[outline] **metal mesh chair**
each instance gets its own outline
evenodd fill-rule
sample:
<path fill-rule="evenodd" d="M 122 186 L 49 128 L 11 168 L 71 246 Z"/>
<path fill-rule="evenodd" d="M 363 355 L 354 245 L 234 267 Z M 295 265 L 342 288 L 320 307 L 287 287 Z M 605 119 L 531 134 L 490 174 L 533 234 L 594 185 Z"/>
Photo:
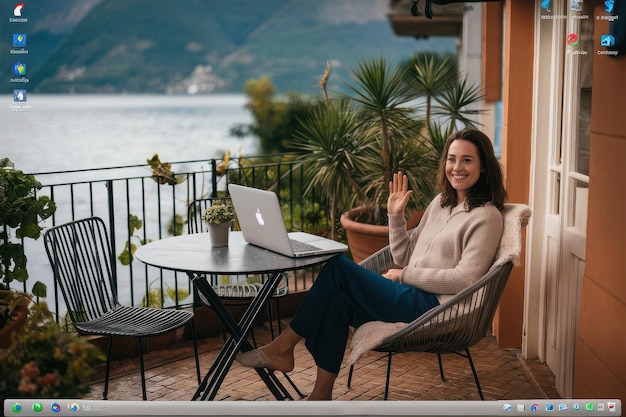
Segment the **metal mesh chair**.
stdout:
<path fill-rule="evenodd" d="M 99 335 L 108 337 L 106 374 L 103 398 L 107 398 L 113 339 L 116 336 L 136 337 L 140 364 L 143 400 L 147 400 L 142 341 L 146 337 L 159 335 L 178 329 L 194 318 L 190 311 L 121 306 L 118 301 L 115 274 L 115 264 L 104 222 L 100 218 L 90 217 L 50 228 L 44 233 L 44 245 L 53 270 L 55 282 L 59 285 L 65 301 L 72 324 L 80 335 Z M 200 382 L 200 373 L 197 344 L 195 336 L 192 332 L 198 382 Z"/>
<path fill-rule="evenodd" d="M 411 323 L 393 323 L 373 322 L 367 323 L 357 329 L 353 335 L 352 348 L 349 361 L 351 364 L 348 379 L 348 388 L 351 385 L 355 361 L 369 349 L 386 353 L 388 359 L 384 399 L 388 399 L 392 354 L 404 352 L 428 352 L 437 354 L 441 379 L 445 381 L 441 355 L 447 353 L 457 354 L 468 359 L 480 398 L 484 400 L 478 376 L 472 360 L 469 348 L 478 343 L 490 330 L 495 312 L 513 266 L 519 264 L 519 254 L 521 250 L 521 230 L 527 223 L 530 216 L 530 210 L 527 206 L 519 204 L 506 204 L 503 212 L 504 222 L 503 236 L 496 256 L 496 260 L 488 272 L 476 282 L 455 295 L 452 299 L 428 311 Z M 378 273 L 383 273 L 394 266 L 389 247 L 385 247 L 361 262 L 364 267 Z"/>

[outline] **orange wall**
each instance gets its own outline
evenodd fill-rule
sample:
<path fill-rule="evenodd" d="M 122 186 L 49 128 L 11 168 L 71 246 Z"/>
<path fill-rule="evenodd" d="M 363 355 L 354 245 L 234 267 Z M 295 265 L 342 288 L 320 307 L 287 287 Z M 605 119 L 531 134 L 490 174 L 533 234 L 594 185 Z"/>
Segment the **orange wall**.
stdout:
<path fill-rule="evenodd" d="M 580 318 L 574 369 L 574 397 L 618 398 L 626 402 L 626 176 L 624 172 L 626 151 L 626 55 L 618 59 L 595 55 L 593 69 L 589 199 L 585 274 L 583 281 Z M 596 40 L 603 33 L 608 33 L 608 23 L 596 20 L 595 29 Z"/>
<path fill-rule="evenodd" d="M 526 0 L 509 0 L 505 6 L 505 40 L 502 143 L 502 161 L 504 168 L 509 202 L 528 204 L 529 195 L 532 123 L 532 106 L 534 47 L 531 35 L 534 31 L 534 3 Z M 495 335 L 501 347 L 521 347 L 522 337 L 524 300 L 524 253 L 522 253 L 521 266 L 513 269 L 494 320 Z"/>

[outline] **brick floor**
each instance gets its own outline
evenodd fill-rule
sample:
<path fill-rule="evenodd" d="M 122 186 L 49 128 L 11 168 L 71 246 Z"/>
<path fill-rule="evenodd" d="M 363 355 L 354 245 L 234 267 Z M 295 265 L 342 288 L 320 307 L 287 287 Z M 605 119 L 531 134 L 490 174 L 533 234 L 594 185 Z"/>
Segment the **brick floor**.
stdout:
<path fill-rule="evenodd" d="M 443 360 L 445 382 L 440 379 L 436 355 L 420 353 L 402 353 L 393 356 L 389 400 L 479 400 L 478 394 L 468 362 L 465 358 L 455 355 L 444 355 Z M 471 352 L 486 400 L 560 398 L 554 387 L 554 377 L 546 365 L 534 360 L 524 361 L 517 349 L 499 349 L 493 337 L 485 337 Z M 192 343 L 179 337 L 170 347 L 145 354 L 148 400 L 189 401 L 197 387 Z M 384 395 L 386 367 L 387 361 L 382 353 L 371 352 L 356 363 L 351 389 L 347 387 L 348 366 L 343 366 L 337 379 L 334 390 L 334 400 L 382 400 Z M 270 401 L 275 400 L 254 371 L 234 363 L 217 394 L 216 400 Z M 141 400 L 141 384 L 137 359 L 125 359 L 113 362 L 108 398 L 112 400 Z M 288 375 L 303 393 L 307 394 L 312 390 L 316 370 L 310 355 L 301 342 L 296 348 L 296 368 Z M 200 340 L 199 344 L 202 372 L 206 371 L 218 353 L 223 341 L 219 336 Z M 88 399 L 102 399 L 104 364 L 97 366 L 96 373 L 92 376 L 91 389 Z M 262 345 L 269 342 L 270 336 L 266 324 L 261 328 L 255 329 L 256 340 Z M 279 378 L 288 387 L 286 379 L 279 374 Z M 291 390 L 293 397 L 298 395 Z"/>

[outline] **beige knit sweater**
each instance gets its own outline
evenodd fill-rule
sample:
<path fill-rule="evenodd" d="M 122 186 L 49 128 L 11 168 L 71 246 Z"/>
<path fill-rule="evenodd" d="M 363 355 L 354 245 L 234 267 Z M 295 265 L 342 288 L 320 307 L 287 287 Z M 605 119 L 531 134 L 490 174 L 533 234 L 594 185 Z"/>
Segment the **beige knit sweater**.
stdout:
<path fill-rule="evenodd" d="M 486 273 L 493 262 L 501 238 L 503 227 L 503 219 L 499 210 L 490 204 L 468 210 L 463 203 L 452 209 L 440 207 L 440 194 L 429 205 L 416 230 L 409 236 L 406 230 L 406 222 L 402 214 L 389 215 L 390 237 L 390 247 L 394 263 L 404 267 L 400 278 L 401 282 L 438 295 L 439 302 L 443 303 L 455 294 L 475 282 Z"/>

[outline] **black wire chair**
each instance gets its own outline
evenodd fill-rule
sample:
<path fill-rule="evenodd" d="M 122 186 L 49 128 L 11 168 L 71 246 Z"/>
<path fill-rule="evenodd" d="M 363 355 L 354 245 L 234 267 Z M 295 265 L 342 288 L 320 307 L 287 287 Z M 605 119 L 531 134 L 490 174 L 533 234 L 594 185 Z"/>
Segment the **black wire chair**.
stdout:
<path fill-rule="evenodd" d="M 351 385 L 355 361 L 369 349 L 386 353 L 388 358 L 384 399 L 388 399 L 392 354 L 404 352 L 425 352 L 437 354 L 441 380 L 445 380 L 441 355 L 450 353 L 462 356 L 468 360 L 480 398 L 484 399 L 478 376 L 469 349 L 483 339 L 491 328 L 493 318 L 513 266 L 519 264 L 519 254 L 521 250 L 521 230 L 527 223 L 530 216 L 530 210 L 527 206 L 519 204 L 506 204 L 503 212 L 504 222 L 503 236 L 496 256 L 496 260 L 488 272 L 475 283 L 458 293 L 451 299 L 425 313 L 410 323 L 393 323 L 373 322 L 367 323 L 357 329 L 353 335 L 352 350 L 349 361 L 351 364 L 348 377 L 348 388 Z M 394 266 L 389 247 L 385 247 L 359 263 L 366 268 L 381 274 Z"/>
<path fill-rule="evenodd" d="M 71 322 L 80 335 L 99 335 L 108 337 L 106 373 L 103 399 L 107 400 L 113 339 L 118 336 L 136 337 L 140 364 L 143 400 L 147 400 L 143 351 L 143 339 L 150 336 L 156 336 L 178 329 L 193 319 L 193 312 L 180 310 L 122 306 L 118 301 L 115 274 L 115 259 L 104 223 L 100 218 L 90 217 L 49 228 L 44 235 L 44 245 L 53 270 L 55 281 L 59 286 L 66 304 Z M 197 342 L 191 325 L 198 382 L 200 384 L 200 373 Z"/>

